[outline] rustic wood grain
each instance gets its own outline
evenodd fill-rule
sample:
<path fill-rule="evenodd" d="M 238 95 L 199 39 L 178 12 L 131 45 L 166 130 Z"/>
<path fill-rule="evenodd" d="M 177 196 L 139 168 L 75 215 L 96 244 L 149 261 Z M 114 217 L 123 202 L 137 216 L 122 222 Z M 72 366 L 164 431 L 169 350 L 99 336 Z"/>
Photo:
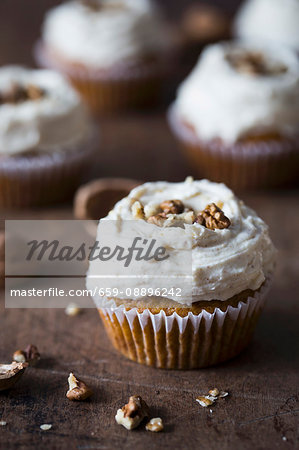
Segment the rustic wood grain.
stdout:
<path fill-rule="evenodd" d="M 299 227 L 298 191 L 264 192 L 243 195 L 245 201 L 256 210 L 269 224 L 273 239 L 279 251 L 279 262 L 273 286 L 252 343 L 242 355 L 220 366 L 196 371 L 164 371 L 141 366 L 127 360 L 115 352 L 107 339 L 95 309 L 84 310 L 81 315 L 73 318 L 66 316 L 63 310 L 35 310 L 5 309 L 3 291 L 0 302 L 0 362 L 10 362 L 12 353 L 30 343 L 36 344 L 43 356 L 37 368 L 29 368 L 15 387 L 9 391 L 0 393 L 0 420 L 5 420 L 7 425 L 0 428 L 0 449 L 26 448 L 51 449 L 148 449 L 179 449 L 184 448 L 217 449 L 293 449 L 299 445 L 298 419 L 299 415 L 299 378 L 298 332 L 299 309 L 298 295 L 299 251 L 298 231 Z M 133 114 L 123 118 L 111 118 L 100 121 L 101 137 L 98 153 L 91 176 L 124 176 L 146 180 L 155 179 L 180 180 L 192 172 L 186 165 L 167 126 L 163 110 L 138 115 Z M 58 1 L 49 0 L 0 0 L 0 63 L 32 63 L 30 48 L 37 36 L 41 18 L 47 7 Z M 116 424 L 114 418 L 117 408 L 123 405 L 131 394 L 141 394 L 148 403 L 154 416 L 161 416 L 165 424 L 165 431 L 157 435 L 141 429 L 130 432 Z M 71 204 L 56 207 L 24 211 L 0 211 L 0 219 L 17 218 L 65 219 L 72 218 Z M 67 379 L 70 370 L 83 379 L 94 389 L 94 395 L 88 402 L 72 403 L 66 399 Z M 195 401 L 196 396 L 215 386 L 230 392 L 230 397 L 220 400 L 211 410 L 201 408 Z M 39 427 L 44 423 L 53 424 L 50 431 L 41 431 Z M 181 10 L 177 3 L 173 10 Z"/>
<path fill-rule="evenodd" d="M 76 448 L 80 449 L 105 448 L 154 448 L 253 449 L 296 448 L 299 439 L 298 430 L 299 405 L 298 378 L 299 363 L 298 346 L 299 337 L 298 326 L 299 313 L 298 300 L 298 263 L 299 241 L 295 238 L 299 225 L 298 192 L 269 194 L 246 195 L 245 200 L 270 224 L 272 236 L 279 250 L 279 261 L 273 288 L 268 297 L 268 302 L 257 329 L 253 342 L 243 354 L 231 361 L 216 367 L 193 371 L 165 371 L 141 366 L 127 360 L 115 352 L 106 337 L 96 311 L 92 309 L 84 310 L 82 315 L 72 318 L 66 316 L 63 310 L 20 310 L 4 309 L 3 298 L 0 313 L 0 362 L 8 362 L 14 350 L 23 347 L 30 342 L 38 344 L 42 357 L 38 367 L 28 369 L 17 385 L 10 391 L 0 393 L 0 419 L 7 421 L 7 426 L 0 428 L 0 448 Z M 129 432 L 116 424 L 114 418 L 117 408 L 125 403 L 131 394 L 140 394 L 149 402 L 153 416 L 161 416 L 165 423 L 165 432 L 155 435 L 141 429 Z M 67 377 L 70 370 L 90 384 L 96 394 L 92 399 L 83 403 L 71 403 L 65 397 L 67 386 Z M 211 411 L 201 408 L 195 401 L 195 396 L 215 386 L 229 391 L 231 396 L 218 402 Z M 25 217 L 72 218 L 71 208 L 60 208 L 35 212 L 26 212 Z M 52 430 L 42 432 L 39 427 L 43 423 L 53 424 Z"/>

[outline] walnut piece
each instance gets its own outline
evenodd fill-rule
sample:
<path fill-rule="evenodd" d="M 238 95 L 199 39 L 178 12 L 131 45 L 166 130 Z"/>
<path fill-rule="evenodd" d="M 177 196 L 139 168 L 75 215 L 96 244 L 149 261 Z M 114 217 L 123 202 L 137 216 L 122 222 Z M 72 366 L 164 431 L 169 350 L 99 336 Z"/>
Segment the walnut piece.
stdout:
<path fill-rule="evenodd" d="M 212 396 L 211 398 L 208 396 L 198 396 L 197 398 L 196 396 L 196 401 L 203 407 L 207 407 L 212 405 L 214 403 L 215 399 L 214 400 Z"/>
<path fill-rule="evenodd" d="M 38 362 L 40 359 L 40 352 L 39 354 L 37 347 L 34 345 L 30 344 L 25 348 L 24 352 L 26 356 L 26 362 L 28 362 L 30 366 L 35 366 Z"/>
<path fill-rule="evenodd" d="M 5 390 L 10 388 L 17 382 L 24 372 L 26 368 L 29 365 L 26 363 L 21 363 L 13 362 L 10 364 L 0 364 L 0 391 Z"/>
<path fill-rule="evenodd" d="M 102 2 L 101 2 L 98 0 L 81 0 L 81 3 L 85 6 L 95 11 L 99 11 L 102 7 Z"/>
<path fill-rule="evenodd" d="M 213 397 L 218 397 L 219 395 L 219 390 L 216 388 L 212 388 L 214 389 L 209 390 L 208 394 Z"/>
<path fill-rule="evenodd" d="M 67 391 L 66 396 L 69 400 L 74 401 L 82 401 L 90 397 L 93 393 L 91 389 L 81 380 L 75 377 L 74 373 L 70 373 L 68 379 L 69 386 L 69 390 Z"/>
<path fill-rule="evenodd" d="M 196 222 L 204 226 L 209 229 L 213 230 L 218 229 L 224 229 L 229 227 L 231 223 L 229 219 L 225 216 L 222 210 L 214 203 L 207 205 L 205 209 L 199 213 L 196 219 Z"/>
<path fill-rule="evenodd" d="M 123 425 L 126 429 L 131 430 L 137 427 L 142 421 L 146 417 L 148 417 L 149 413 L 148 407 L 144 400 L 139 396 L 134 395 L 129 398 L 129 402 L 120 409 L 118 409 L 115 419 L 118 424 Z"/>
<path fill-rule="evenodd" d="M 270 62 L 266 60 L 262 53 L 258 52 L 243 51 L 242 53 L 235 53 L 226 55 L 227 60 L 234 69 L 241 73 L 253 76 L 259 75 L 266 76 L 276 75 L 287 72 L 287 68 L 285 65 L 276 63 L 277 64 L 270 64 Z"/>
<path fill-rule="evenodd" d="M 144 219 L 144 210 L 143 206 L 139 201 L 135 201 L 132 206 L 131 208 L 134 220 L 135 219 Z"/>
<path fill-rule="evenodd" d="M 148 431 L 155 432 L 159 432 L 163 430 L 164 428 L 162 419 L 158 417 L 159 418 L 152 418 L 146 425 L 146 430 Z"/>
<path fill-rule="evenodd" d="M 178 200 L 166 200 L 160 204 L 160 207 L 163 213 L 168 214 L 181 214 L 184 210 L 184 205 L 182 201 Z"/>
<path fill-rule="evenodd" d="M 228 396 L 228 392 L 222 391 L 220 391 L 216 388 L 212 388 L 214 389 L 209 390 L 208 395 L 205 395 L 196 397 L 196 401 L 203 407 L 207 407 L 210 406 L 216 402 L 219 398 L 223 398 L 227 396 Z M 209 411 L 212 412 L 212 410 Z"/>
<path fill-rule="evenodd" d="M 65 309 L 65 312 L 67 316 L 73 317 L 79 315 L 81 312 L 81 310 L 77 304 L 73 303 L 69 303 Z"/>
<path fill-rule="evenodd" d="M 26 355 L 24 351 L 22 350 L 16 350 L 13 355 L 13 361 L 20 363 L 25 363 L 26 361 Z"/>
<path fill-rule="evenodd" d="M 158 226 L 161 227 L 163 226 L 165 221 L 166 221 L 167 217 L 165 213 L 163 212 L 161 213 L 159 213 L 153 216 L 150 216 L 147 220 L 147 222 Z"/>
<path fill-rule="evenodd" d="M 40 424 L 40 429 L 43 431 L 47 431 L 51 429 L 52 428 L 52 424 L 42 424 L 41 426 Z"/>
<path fill-rule="evenodd" d="M 44 90 L 38 86 L 30 84 L 26 85 L 22 85 L 14 83 L 12 83 L 10 87 L 7 91 L 0 93 L 0 104 L 9 103 L 13 104 L 17 104 L 29 100 L 36 100 L 42 98 L 45 94 Z"/>

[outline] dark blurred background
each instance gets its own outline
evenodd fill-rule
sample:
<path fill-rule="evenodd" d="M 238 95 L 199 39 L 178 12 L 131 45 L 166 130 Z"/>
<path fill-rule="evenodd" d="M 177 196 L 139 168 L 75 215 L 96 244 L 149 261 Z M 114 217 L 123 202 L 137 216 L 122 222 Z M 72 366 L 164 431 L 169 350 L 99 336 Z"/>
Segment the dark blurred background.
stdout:
<path fill-rule="evenodd" d="M 41 25 L 45 12 L 50 8 L 62 2 L 58 0 L 0 0 L 0 64 L 17 63 L 31 65 L 35 64 L 32 57 L 32 46 L 38 37 L 40 32 Z M 199 3 L 193 0 L 157 0 L 157 2 L 164 11 L 167 18 L 178 21 L 184 9 L 190 4 Z M 231 15 L 234 13 L 241 0 L 212 0 L 208 2 L 199 2 L 218 6 Z"/>

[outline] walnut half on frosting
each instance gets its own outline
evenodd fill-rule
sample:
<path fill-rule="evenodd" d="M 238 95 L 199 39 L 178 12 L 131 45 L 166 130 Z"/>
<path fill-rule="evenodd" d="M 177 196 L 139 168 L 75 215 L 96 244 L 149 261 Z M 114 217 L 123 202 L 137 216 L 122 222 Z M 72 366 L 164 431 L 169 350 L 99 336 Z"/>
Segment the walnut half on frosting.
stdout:
<path fill-rule="evenodd" d="M 213 230 L 218 229 L 224 229 L 229 227 L 231 223 L 229 219 L 224 214 L 222 210 L 214 203 L 207 205 L 205 209 L 199 213 L 197 217 L 196 222 L 204 226 L 209 229 Z"/>

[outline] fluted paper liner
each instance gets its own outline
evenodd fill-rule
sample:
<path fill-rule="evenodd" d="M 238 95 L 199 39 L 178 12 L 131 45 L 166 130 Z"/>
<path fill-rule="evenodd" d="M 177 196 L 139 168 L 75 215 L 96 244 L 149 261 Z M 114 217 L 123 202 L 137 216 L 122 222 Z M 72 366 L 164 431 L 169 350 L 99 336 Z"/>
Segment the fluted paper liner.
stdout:
<path fill-rule="evenodd" d="M 224 311 L 217 307 L 212 314 L 204 310 L 198 316 L 189 311 L 187 317 L 182 317 L 175 312 L 167 316 L 162 309 L 157 315 L 148 310 L 139 312 L 137 308 L 127 309 L 123 307 L 111 308 L 98 308 L 107 332 L 115 348 L 130 359 L 140 363 L 159 368 L 178 369 L 193 369 L 213 365 L 229 359 L 237 355 L 250 341 L 257 321 L 265 301 L 265 297 L 270 286 L 270 279 L 252 297 L 248 297 L 245 302 L 240 301 L 237 307 L 230 306 Z"/>
<path fill-rule="evenodd" d="M 69 78 L 73 85 L 79 92 L 94 113 L 109 113 L 132 108 L 140 108 L 152 106 L 156 104 L 158 100 L 162 86 L 162 82 L 165 77 L 166 66 L 163 61 L 141 62 L 139 66 L 125 67 L 118 67 L 112 70 L 106 72 L 77 65 L 63 62 L 51 54 L 45 47 L 42 42 L 37 42 L 34 53 L 37 61 L 40 66 L 57 70 Z"/>
<path fill-rule="evenodd" d="M 286 138 L 280 140 L 276 139 L 262 140 L 239 141 L 231 145 L 227 145 L 221 141 L 202 141 L 183 123 L 178 118 L 174 106 L 171 106 L 168 113 L 168 119 L 171 129 L 182 145 L 185 154 L 193 170 L 201 177 L 203 176 L 213 181 L 226 183 L 231 189 L 242 189 L 278 186 L 293 180 L 298 170 L 299 158 L 299 140 Z"/>

